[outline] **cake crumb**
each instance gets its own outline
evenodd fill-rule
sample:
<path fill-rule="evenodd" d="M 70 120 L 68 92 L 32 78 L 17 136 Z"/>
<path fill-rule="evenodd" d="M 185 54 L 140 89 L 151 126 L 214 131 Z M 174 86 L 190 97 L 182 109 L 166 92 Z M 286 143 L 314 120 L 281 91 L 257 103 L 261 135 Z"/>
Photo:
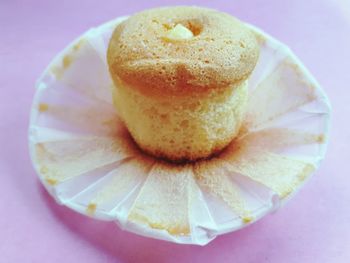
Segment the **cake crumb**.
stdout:
<path fill-rule="evenodd" d="M 66 69 L 71 65 L 72 60 L 71 56 L 68 55 L 64 56 L 64 57 L 62 61 L 63 68 Z"/>
<path fill-rule="evenodd" d="M 325 135 L 324 134 L 320 134 L 319 136 L 318 134 L 317 141 L 319 143 L 324 143 L 325 141 Z"/>
<path fill-rule="evenodd" d="M 44 112 L 48 111 L 49 107 L 48 104 L 44 103 L 40 103 L 38 107 L 39 112 Z"/>
<path fill-rule="evenodd" d="M 253 221 L 253 218 L 251 217 L 243 217 L 242 220 L 244 224 L 247 224 Z"/>
<path fill-rule="evenodd" d="M 52 186 L 57 185 L 58 181 L 55 179 L 51 178 L 47 178 L 45 179 L 48 184 Z"/>
<path fill-rule="evenodd" d="M 95 213 L 97 206 L 97 204 L 93 203 L 91 203 L 87 206 L 86 211 L 89 215 L 93 215 Z"/>

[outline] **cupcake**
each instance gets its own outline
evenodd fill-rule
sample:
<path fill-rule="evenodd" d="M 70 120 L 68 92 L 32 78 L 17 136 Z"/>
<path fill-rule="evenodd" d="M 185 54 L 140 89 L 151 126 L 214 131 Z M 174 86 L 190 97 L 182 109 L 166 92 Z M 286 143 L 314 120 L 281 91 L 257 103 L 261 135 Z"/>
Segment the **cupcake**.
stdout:
<path fill-rule="evenodd" d="M 129 17 L 120 17 L 87 31 L 57 55 L 37 81 L 30 122 L 29 147 L 34 167 L 43 185 L 57 202 L 85 215 L 96 219 L 116 222 L 121 228 L 145 236 L 185 244 L 204 245 L 219 235 L 237 230 L 252 223 L 280 207 L 309 179 L 325 155 L 328 138 L 330 107 L 327 97 L 314 79 L 288 47 L 252 25 L 242 23 L 226 14 L 202 8 L 176 7 L 151 10 Z"/>
<path fill-rule="evenodd" d="M 115 107 L 133 138 L 142 150 L 154 156 L 177 162 L 190 161 L 206 158 L 218 153 L 228 145 L 238 134 L 244 113 L 247 99 L 247 80 L 256 65 L 259 55 L 259 47 L 253 34 L 244 24 L 230 15 L 209 9 L 196 7 L 169 7 L 149 10 L 134 15 L 116 27 L 109 43 L 107 58 L 110 74 L 115 85 L 113 89 Z"/>

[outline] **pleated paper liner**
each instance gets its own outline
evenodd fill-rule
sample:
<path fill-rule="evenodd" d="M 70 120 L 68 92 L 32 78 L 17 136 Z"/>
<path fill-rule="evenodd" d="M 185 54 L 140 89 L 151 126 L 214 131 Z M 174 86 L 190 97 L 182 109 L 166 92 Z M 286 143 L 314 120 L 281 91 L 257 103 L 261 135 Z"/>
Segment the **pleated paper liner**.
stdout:
<path fill-rule="evenodd" d="M 254 27 L 250 26 L 255 33 L 260 44 L 261 54 L 257 66 L 249 80 L 250 96 L 246 115 L 239 137 L 220 155 L 209 160 L 183 165 L 176 165 L 145 155 L 136 147 L 120 120 L 112 104 L 111 90 L 113 85 L 109 75 L 106 60 L 106 52 L 110 36 L 116 25 L 125 18 L 121 18 L 88 31 L 70 45 L 54 59 L 37 83 L 37 91 L 32 108 L 29 139 L 32 160 L 41 181 L 57 202 L 88 216 L 99 219 L 117 222 L 121 228 L 146 236 L 180 243 L 205 244 L 220 234 L 240 229 L 279 207 L 301 187 L 319 165 L 325 154 L 329 122 L 330 106 L 327 98 L 317 83 L 300 62 L 287 47 Z"/>

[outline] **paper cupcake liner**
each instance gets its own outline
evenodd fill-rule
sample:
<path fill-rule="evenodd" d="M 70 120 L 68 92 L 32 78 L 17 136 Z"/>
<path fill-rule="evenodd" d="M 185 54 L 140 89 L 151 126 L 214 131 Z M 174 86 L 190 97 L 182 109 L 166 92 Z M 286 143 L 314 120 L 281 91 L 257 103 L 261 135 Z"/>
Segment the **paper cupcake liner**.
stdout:
<path fill-rule="evenodd" d="M 48 67 L 37 83 L 37 90 L 32 107 L 29 138 L 31 159 L 42 183 L 57 202 L 85 215 L 102 220 L 115 221 L 122 228 L 141 235 L 180 243 L 204 245 L 218 235 L 239 229 L 255 221 L 278 208 L 297 191 L 318 167 L 325 154 L 328 137 L 330 106 L 327 97 L 314 79 L 301 63 L 286 46 L 254 27 L 249 26 L 256 35 L 261 49 L 261 54 L 257 65 L 249 80 L 249 99 L 246 116 L 239 136 L 222 154 L 209 160 L 183 165 L 171 164 L 143 154 L 135 145 L 120 120 L 112 103 L 111 91 L 113 84 L 108 72 L 106 54 L 109 39 L 116 25 L 126 17 L 123 17 L 87 31 L 58 55 Z"/>

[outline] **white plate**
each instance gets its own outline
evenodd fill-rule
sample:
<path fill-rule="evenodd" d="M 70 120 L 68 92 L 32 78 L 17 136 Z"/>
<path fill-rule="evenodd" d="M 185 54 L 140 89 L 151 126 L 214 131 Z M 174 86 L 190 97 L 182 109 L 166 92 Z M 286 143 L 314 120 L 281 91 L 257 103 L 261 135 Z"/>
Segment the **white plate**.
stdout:
<path fill-rule="evenodd" d="M 240 229 L 279 207 L 297 191 L 311 175 L 325 156 L 330 118 L 330 106 L 327 97 L 314 79 L 301 63 L 286 46 L 253 26 L 248 25 L 256 33 L 261 49 L 261 54 L 257 65 L 249 80 L 250 96 L 244 127 L 245 133 L 221 155 L 209 161 L 177 167 L 143 155 L 132 143 L 119 119 L 112 103 L 111 89 L 113 85 L 109 75 L 106 60 L 106 52 L 109 39 L 116 25 L 126 18 L 122 17 L 86 32 L 60 53 L 47 68 L 37 83 L 37 91 L 32 108 L 29 135 L 30 153 L 35 168 L 43 184 L 56 201 L 80 213 L 99 219 L 117 222 L 121 228 L 146 236 L 186 244 L 206 244 L 218 235 Z"/>

